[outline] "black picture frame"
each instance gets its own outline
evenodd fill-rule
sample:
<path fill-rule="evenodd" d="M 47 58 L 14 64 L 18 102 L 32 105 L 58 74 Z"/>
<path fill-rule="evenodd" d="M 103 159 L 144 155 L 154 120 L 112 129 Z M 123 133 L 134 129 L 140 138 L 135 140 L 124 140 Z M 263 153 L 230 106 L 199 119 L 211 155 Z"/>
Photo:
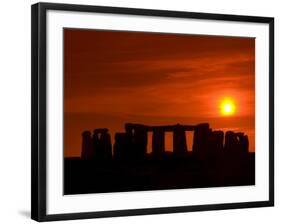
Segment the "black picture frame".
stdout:
<path fill-rule="evenodd" d="M 32 27 L 31 36 L 32 45 L 31 52 L 32 66 L 31 64 L 32 87 L 31 91 L 32 99 L 31 112 L 32 110 L 32 153 L 31 158 L 32 162 L 31 169 L 32 180 L 31 185 L 31 218 L 37 221 L 48 221 L 78 219 L 123 216 L 185 212 L 212 210 L 246 208 L 274 206 L 274 18 L 268 17 L 263 17 L 219 14 L 186 12 L 180 11 L 171 11 L 144 9 L 111 7 L 81 5 L 65 4 L 43 3 L 32 4 L 32 14 L 31 23 Z M 46 72 L 46 12 L 49 10 L 59 10 L 81 12 L 96 12 L 116 14 L 131 15 L 154 16 L 181 18 L 187 18 L 211 20 L 232 21 L 261 23 L 269 25 L 269 109 L 269 120 L 268 122 L 269 128 L 269 200 L 263 201 L 237 203 L 215 204 L 189 206 L 167 207 L 136 209 L 107 211 L 59 214 L 54 214 L 50 215 L 46 213 L 46 143 Z"/>

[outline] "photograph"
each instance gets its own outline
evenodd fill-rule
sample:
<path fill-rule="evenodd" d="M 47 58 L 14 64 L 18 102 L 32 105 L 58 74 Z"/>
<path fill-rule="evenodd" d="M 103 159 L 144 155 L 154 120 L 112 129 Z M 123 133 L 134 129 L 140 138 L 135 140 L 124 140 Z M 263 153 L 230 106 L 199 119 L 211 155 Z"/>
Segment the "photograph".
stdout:
<path fill-rule="evenodd" d="M 95 193 L 102 193 L 220 187 L 255 185 L 255 38 L 247 37 L 151 32 L 72 28 L 63 28 L 63 152 L 64 156 L 63 185 L 65 195 Z"/>
<path fill-rule="evenodd" d="M 280 37 L 281 23 L 280 2 L 257 1 L 253 2 L 243 0 L 231 1 L 216 0 L 210 1 L 156 1 L 126 0 L 118 1 L 72 0 L 59 2 L 14 0 L 3 1 L 1 13 L 1 53 L 2 58 L 0 82 L 1 102 L 1 168 L 0 224 L 44 223 L 145 224 L 208 224 L 279 223 L 281 215 L 281 197 L 275 192 L 281 185 L 279 171 L 281 119 L 277 117 L 281 112 L 281 87 L 279 58 L 281 51 Z"/>

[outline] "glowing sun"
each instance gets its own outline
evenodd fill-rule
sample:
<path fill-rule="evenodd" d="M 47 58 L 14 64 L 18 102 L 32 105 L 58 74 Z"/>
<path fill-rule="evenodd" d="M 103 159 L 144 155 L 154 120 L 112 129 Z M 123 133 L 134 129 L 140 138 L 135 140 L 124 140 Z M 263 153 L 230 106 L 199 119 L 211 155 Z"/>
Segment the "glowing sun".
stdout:
<path fill-rule="evenodd" d="M 234 100 L 230 98 L 225 98 L 221 101 L 220 105 L 220 109 L 221 115 L 226 116 L 230 116 L 235 114 L 236 110 L 236 106 Z"/>

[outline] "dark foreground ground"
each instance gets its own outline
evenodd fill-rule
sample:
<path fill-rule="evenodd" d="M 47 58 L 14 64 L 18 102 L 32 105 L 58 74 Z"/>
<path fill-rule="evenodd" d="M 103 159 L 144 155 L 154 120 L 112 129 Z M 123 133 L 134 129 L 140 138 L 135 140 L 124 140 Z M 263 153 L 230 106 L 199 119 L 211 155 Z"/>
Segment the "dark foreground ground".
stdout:
<path fill-rule="evenodd" d="M 249 153 L 242 156 L 234 156 L 226 155 L 211 159 L 206 160 L 197 158 L 191 154 L 183 158 L 176 158 L 171 154 L 167 154 L 163 159 L 156 159 L 149 156 L 143 161 L 136 162 L 122 162 L 112 161 L 105 163 L 101 163 L 94 161 L 81 160 L 80 158 L 66 158 L 64 162 L 64 194 L 102 193 L 111 192 L 139 191 L 148 190 L 176 189 L 229 186 L 255 185 L 255 153 Z"/>

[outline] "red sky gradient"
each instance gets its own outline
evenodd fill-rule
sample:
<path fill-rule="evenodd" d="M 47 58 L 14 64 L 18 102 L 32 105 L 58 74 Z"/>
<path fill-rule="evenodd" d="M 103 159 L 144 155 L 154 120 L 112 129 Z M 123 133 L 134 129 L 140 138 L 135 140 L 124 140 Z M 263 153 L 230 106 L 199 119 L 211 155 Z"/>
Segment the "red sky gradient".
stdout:
<path fill-rule="evenodd" d="M 196 124 L 208 121 L 213 129 L 243 131 L 249 136 L 250 144 L 250 151 L 255 151 L 255 38 L 249 38 L 153 33 L 88 30 L 78 29 L 64 29 L 64 157 L 80 156 L 81 148 L 81 133 L 85 130 L 92 130 L 96 128 L 109 128 L 112 140 L 116 131 L 124 131 L 124 122 L 140 123 L 150 125 L 187 124 Z M 236 105 L 236 112 L 233 116 L 225 117 L 221 115 L 219 104 L 224 97 L 231 97 Z M 192 144 L 192 138 L 188 136 L 188 145 Z M 172 141 L 168 135 L 167 144 Z"/>

